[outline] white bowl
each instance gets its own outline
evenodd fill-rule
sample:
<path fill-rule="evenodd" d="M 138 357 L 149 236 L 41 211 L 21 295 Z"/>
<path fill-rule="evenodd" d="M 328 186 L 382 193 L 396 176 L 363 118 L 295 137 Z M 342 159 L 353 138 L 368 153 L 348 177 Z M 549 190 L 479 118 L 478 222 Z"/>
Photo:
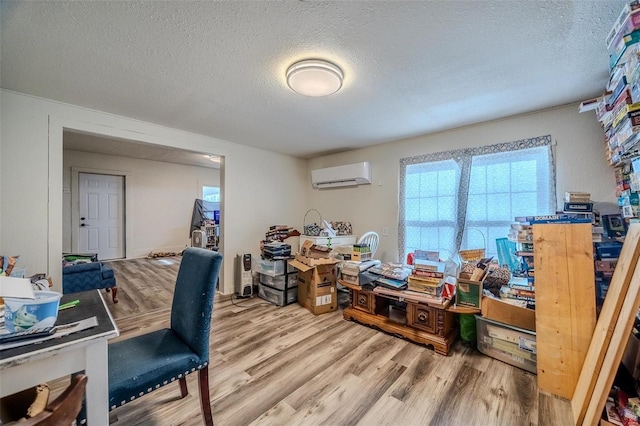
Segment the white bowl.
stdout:
<path fill-rule="evenodd" d="M 58 310 L 60 299 L 63 294 L 52 291 L 34 291 L 35 300 L 16 298 L 4 298 L 5 304 L 5 327 L 10 332 L 17 332 L 27 330 L 33 327 L 38 328 L 42 328 L 54 325 L 57 319 Z"/>

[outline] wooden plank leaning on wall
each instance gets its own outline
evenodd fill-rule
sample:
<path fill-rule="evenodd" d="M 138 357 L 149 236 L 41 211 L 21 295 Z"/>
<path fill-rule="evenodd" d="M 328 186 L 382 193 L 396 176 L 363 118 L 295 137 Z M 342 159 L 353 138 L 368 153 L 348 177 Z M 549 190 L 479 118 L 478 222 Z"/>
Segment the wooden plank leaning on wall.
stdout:
<path fill-rule="evenodd" d="M 640 224 L 631 224 L 629 229 L 602 307 L 576 387 L 571 403 L 574 420 L 574 424 L 592 424 L 593 419 L 589 422 L 585 421 L 585 414 L 594 394 L 594 387 L 602 371 L 608 375 L 612 372 L 603 369 L 603 363 L 619 318 L 622 319 L 621 312 L 623 303 L 628 292 L 633 278 L 635 287 L 640 285 L 638 277 L 634 275 L 640 256 Z M 606 394 L 600 396 L 606 398 Z M 615 374 L 616 367 L 612 374 Z"/>

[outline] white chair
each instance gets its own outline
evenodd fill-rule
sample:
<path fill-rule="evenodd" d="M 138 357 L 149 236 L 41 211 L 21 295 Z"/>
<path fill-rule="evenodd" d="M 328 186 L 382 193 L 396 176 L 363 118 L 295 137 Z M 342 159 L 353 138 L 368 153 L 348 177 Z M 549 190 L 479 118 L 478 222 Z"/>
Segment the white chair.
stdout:
<path fill-rule="evenodd" d="M 370 231 L 362 235 L 358 241 L 357 244 L 368 244 L 370 248 L 372 258 L 374 258 L 376 253 L 379 242 L 379 236 L 376 232 Z"/>

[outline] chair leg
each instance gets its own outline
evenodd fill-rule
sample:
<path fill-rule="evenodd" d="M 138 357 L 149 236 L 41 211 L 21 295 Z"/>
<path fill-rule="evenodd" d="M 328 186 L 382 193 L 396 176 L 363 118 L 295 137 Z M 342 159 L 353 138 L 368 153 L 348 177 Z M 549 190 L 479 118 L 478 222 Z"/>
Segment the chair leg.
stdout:
<path fill-rule="evenodd" d="M 183 398 L 187 396 L 188 395 L 188 391 L 186 379 L 185 377 L 181 377 L 180 379 L 179 377 L 179 382 L 181 393 L 181 397 Z"/>
<path fill-rule="evenodd" d="M 114 286 L 112 289 L 112 300 L 114 304 L 117 303 L 118 303 L 117 294 L 117 286 Z"/>
<path fill-rule="evenodd" d="M 199 383 L 202 412 L 205 426 L 212 426 L 214 425 L 212 417 L 211 408 L 209 388 L 208 371 L 208 366 L 207 366 L 199 370 Z"/>

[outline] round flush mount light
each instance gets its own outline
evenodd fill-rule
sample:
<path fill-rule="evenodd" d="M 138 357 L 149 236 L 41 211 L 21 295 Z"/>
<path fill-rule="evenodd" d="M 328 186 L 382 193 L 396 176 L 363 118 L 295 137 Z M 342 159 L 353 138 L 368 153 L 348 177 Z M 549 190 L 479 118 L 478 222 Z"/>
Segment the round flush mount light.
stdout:
<path fill-rule="evenodd" d="M 330 95 L 336 92 L 342 87 L 343 79 L 343 72 L 339 67 L 332 63 L 322 60 L 313 59 L 296 62 L 287 69 L 286 76 L 288 86 L 297 93 L 307 96 L 318 97 Z"/>

